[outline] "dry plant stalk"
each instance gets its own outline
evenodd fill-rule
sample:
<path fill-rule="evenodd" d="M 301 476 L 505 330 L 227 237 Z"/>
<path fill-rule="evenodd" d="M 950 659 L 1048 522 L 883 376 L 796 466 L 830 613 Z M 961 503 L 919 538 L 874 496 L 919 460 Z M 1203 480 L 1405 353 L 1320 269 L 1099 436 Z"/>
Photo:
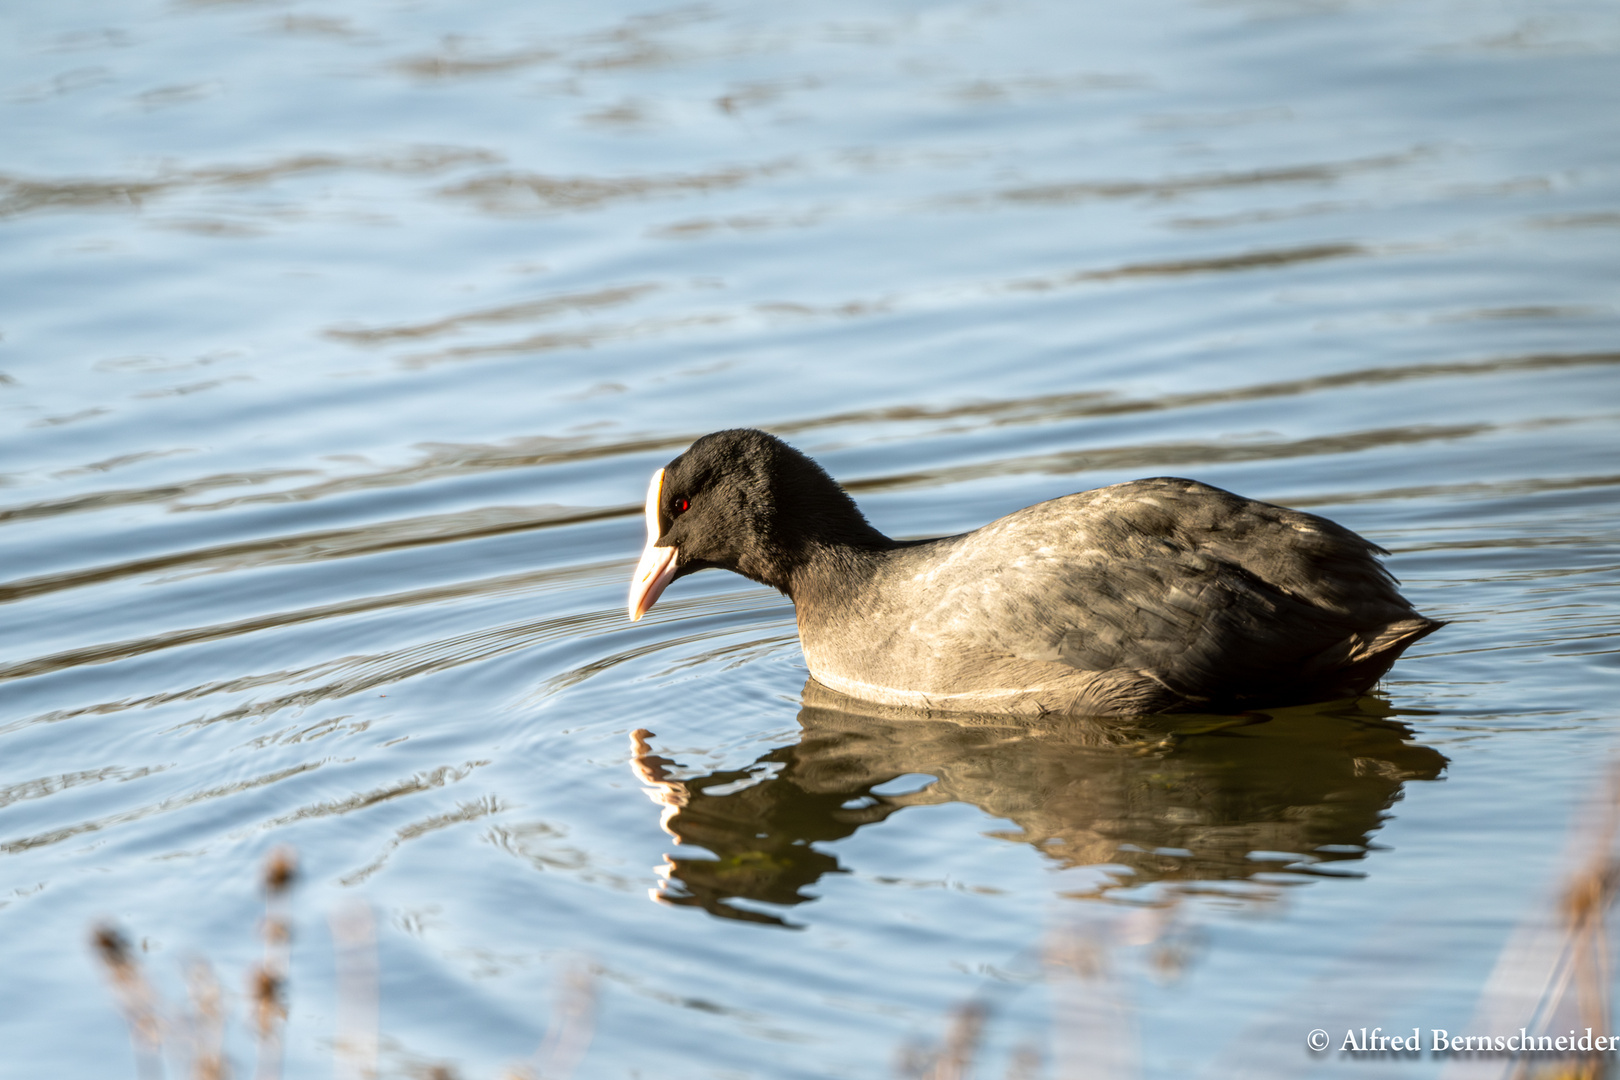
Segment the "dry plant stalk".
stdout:
<path fill-rule="evenodd" d="M 1610 1029 L 1612 1011 L 1609 993 L 1611 973 L 1607 921 L 1620 881 L 1620 864 L 1613 849 L 1620 826 L 1620 769 L 1610 774 L 1606 796 L 1580 851 L 1582 862 L 1568 877 L 1558 908 L 1563 933 L 1558 956 L 1538 1003 L 1539 1027 L 1551 1029 L 1560 1012 L 1572 1005 L 1577 1024 L 1602 1033 Z M 1514 1078 L 1540 1077 L 1549 1080 L 1599 1080 L 1612 1074 L 1607 1062 L 1601 1054 L 1590 1054 L 1539 1068 L 1531 1061 L 1522 1061 L 1514 1071 Z"/>
<path fill-rule="evenodd" d="M 116 927 L 104 923 L 93 931 L 92 943 L 107 973 L 120 1009 L 129 1028 L 139 1075 L 145 1079 L 163 1076 L 162 1058 L 163 1032 L 161 999 L 146 978 L 127 940 Z"/>
<path fill-rule="evenodd" d="M 589 968 L 579 967 L 567 974 L 561 985 L 558 1004 L 542 1044 L 528 1062 L 514 1067 L 508 1073 L 508 1080 L 567 1080 L 584 1056 L 593 1036 L 597 987 L 594 973 Z"/>
<path fill-rule="evenodd" d="M 229 1066 L 224 1054 L 224 1032 L 227 1013 L 223 990 L 208 963 L 198 957 L 187 965 L 186 977 L 192 1010 L 188 1020 L 188 1025 L 193 1080 L 229 1080 Z"/>
<path fill-rule="evenodd" d="M 356 900 L 335 911 L 328 917 L 336 953 L 338 992 L 336 1054 L 339 1080 L 375 1080 L 378 1074 L 378 1030 L 379 1024 L 378 969 L 374 920 L 371 908 L 365 902 Z"/>
<path fill-rule="evenodd" d="M 953 1010 L 942 1044 L 937 1048 L 925 1045 L 910 1044 L 901 1050 L 896 1069 L 901 1075 L 916 1080 L 968 1080 L 978 1052 L 990 1013 L 988 1006 L 981 1001 L 969 1001 Z M 1009 1076 L 1017 1075 L 1010 1070 Z"/>
<path fill-rule="evenodd" d="M 291 925 L 286 909 L 288 893 L 297 876 L 296 857 L 290 848 L 280 847 L 271 852 L 265 868 L 266 916 L 263 925 L 265 950 L 263 963 L 249 975 L 249 991 L 258 1043 L 256 1077 L 260 1080 L 276 1080 L 280 1077 L 284 1045 L 284 1032 L 287 1010 L 285 997 L 290 955 Z"/>
<path fill-rule="evenodd" d="M 1567 1029 L 1590 1027 L 1595 1034 L 1611 1031 L 1610 971 L 1607 919 L 1620 888 L 1620 863 L 1615 850 L 1620 831 L 1620 769 L 1612 771 L 1602 797 L 1578 812 L 1566 860 L 1571 864 L 1556 904 L 1543 906 L 1520 925 L 1499 956 L 1468 1029 L 1472 1033 L 1515 1032 L 1524 1027 L 1532 1038 L 1563 1035 Z M 1614 1074 L 1604 1054 L 1592 1053 L 1549 1061 L 1534 1054 L 1521 1057 L 1454 1058 L 1446 1064 L 1444 1080 L 1596 1080 Z"/>
<path fill-rule="evenodd" d="M 1054 1074 L 1069 1080 L 1130 1080 L 1142 1074 L 1132 966 L 1114 953 L 1118 946 L 1132 946 L 1152 949 L 1145 958 L 1152 967 L 1160 967 L 1159 953 L 1174 930 L 1176 896 L 1145 910 L 1135 910 L 1122 918 L 1088 909 L 1087 920 L 1058 930 L 1048 944 L 1044 958 L 1053 991 L 1052 1041 Z"/>
<path fill-rule="evenodd" d="M 130 1030 L 141 1080 L 162 1080 L 165 1038 L 182 1037 L 190 1052 L 192 1080 L 230 1080 L 230 1066 L 223 1050 L 228 1010 L 224 991 L 206 960 L 193 959 L 185 971 L 192 1009 L 178 1031 L 165 1021 L 165 1003 L 147 979 L 125 936 L 111 924 L 97 927 L 91 938 Z M 330 916 L 338 966 L 338 1075 L 346 1080 L 375 1080 L 378 1075 L 378 980 L 375 929 L 370 907 L 357 901 Z M 257 1043 L 256 1080 L 280 1080 L 283 1066 L 291 937 L 288 897 L 298 875 L 295 854 L 285 846 L 270 853 L 263 875 L 267 911 L 262 926 L 264 959 L 248 973 L 248 995 Z M 580 966 L 563 979 L 556 1010 L 546 1036 L 530 1061 L 511 1070 L 512 1080 L 568 1080 L 583 1058 L 593 1036 L 597 986 L 593 971 Z M 971 1025 L 960 1022 L 946 1060 L 961 1062 L 957 1071 L 938 1071 L 937 1080 L 962 1080 L 976 1044 L 982 1016 Z M 454 1080 L 456 1072 L 447 1065 L 435 1065 L 422 1074 L 430 1080 Z"/>
<path fill-rule="evenodd" d="M 983 1034 L 988 1011 L 982 1003 L 969 1002 L 956 1010 L 946 1036 L 944 1046 L 927 1080 L 964 1080 L 969 1074 Z"/>
<path fill-rule="evenodd" d="M 1606 920 L 1620 881 L 1620 868 L 1613 856 L 1613 839 L 1620 811 L 1620 775 L 1611 780 L 1610 816 L 1605 823 L 1602 839 L 1588 863 L 1571 881 L 1563 899 L 1562 912 L 1567 924 L 1573 951 L 1573 974 L 1579 1023 L 1596 1031 L 1608 1031 L 1611 1014 L 1609 995 L 1611 968 Z M 1582 1061 L 1578 1076 L 1583 1080 L 1605 1074 L 1600 1058 Z"/>

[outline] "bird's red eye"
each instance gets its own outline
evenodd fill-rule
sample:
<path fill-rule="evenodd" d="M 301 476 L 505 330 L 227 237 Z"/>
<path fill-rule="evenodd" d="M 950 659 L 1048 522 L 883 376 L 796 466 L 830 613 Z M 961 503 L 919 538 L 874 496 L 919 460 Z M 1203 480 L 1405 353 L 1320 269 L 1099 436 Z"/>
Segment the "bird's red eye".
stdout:
<path fill-rule="evenodd" d="M 675 501 L 672 512 L 676 515 L 683 513 L 689 508 L 689 500 L 682 498 Z"/>

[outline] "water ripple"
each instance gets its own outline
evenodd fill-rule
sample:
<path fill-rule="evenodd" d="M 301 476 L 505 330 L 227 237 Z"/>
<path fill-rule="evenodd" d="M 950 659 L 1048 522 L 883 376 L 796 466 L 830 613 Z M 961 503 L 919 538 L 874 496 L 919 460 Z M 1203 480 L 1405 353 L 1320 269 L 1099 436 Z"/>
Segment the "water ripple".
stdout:
<path fill-rule="evenodd" d="M 215 166 L 175 170 L 143 177 L 36 179 L 0 173 L 0 219 L 34 213 L 107 209 L 139 209 L 149 202 L 175 193 L 201 189 L 240 190 L 263 187 L 289 177 L 330 172 L 353 171 L 410 175 L 430 175 L 462 166 L 496 164 L 501 158 L 491 151 L 450 147 L 421 147 L 396 155 L 303 153 L 252 166 Z"/>

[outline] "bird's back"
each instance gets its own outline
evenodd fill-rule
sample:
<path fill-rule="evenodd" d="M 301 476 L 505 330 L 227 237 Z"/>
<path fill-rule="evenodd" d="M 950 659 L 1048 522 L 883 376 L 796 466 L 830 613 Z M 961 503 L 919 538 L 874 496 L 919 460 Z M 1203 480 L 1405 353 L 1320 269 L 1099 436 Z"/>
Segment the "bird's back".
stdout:
<path fill-rule="evenodd" d="M 1159 477 L 1058 498 L 1014 513 L 974 532 L 888 552 L 809 611 L 800 603 L 800 631 L 813 676 L 834 689 L 864 699 L 950 711 L 1120 713 L 1243 707 L 1354 696 L 1371 687 L 1408 645 L 1442 625 L 1418 614 L 1397 591 L 1394 580 L 1377 560 L 1383 550 L 1327 519 L 1247 499 L 1195 481 Z"/>

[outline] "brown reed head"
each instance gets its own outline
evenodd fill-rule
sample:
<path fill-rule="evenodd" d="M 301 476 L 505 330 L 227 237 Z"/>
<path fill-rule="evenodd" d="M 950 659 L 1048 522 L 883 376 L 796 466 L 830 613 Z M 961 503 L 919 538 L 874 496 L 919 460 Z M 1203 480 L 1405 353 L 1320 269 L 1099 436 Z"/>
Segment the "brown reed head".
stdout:
<path fill-rule="evenodd" d="M 93 929 L 92 942 L 100 958 L 114 975 L 123 975 L 130 970 L 132 963 L 129 942 L 117 928 L 109 924 L 101 924 Z"/>
<path fill-rule="evenodd" d="M 297 879 L 297 865 L 296 854 L 291 848 L 283 846 L 273 850 L 267 859 L 264 872 L 264 885 L 267 893 L 272 897 L 278 897 L 284 894 Z"/>

